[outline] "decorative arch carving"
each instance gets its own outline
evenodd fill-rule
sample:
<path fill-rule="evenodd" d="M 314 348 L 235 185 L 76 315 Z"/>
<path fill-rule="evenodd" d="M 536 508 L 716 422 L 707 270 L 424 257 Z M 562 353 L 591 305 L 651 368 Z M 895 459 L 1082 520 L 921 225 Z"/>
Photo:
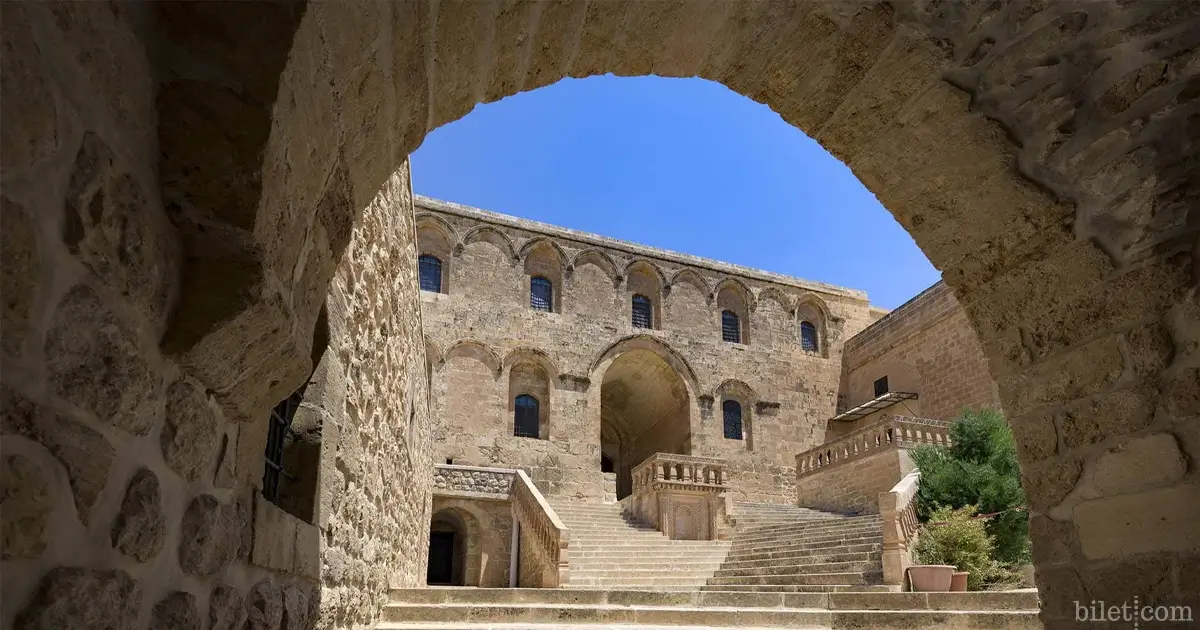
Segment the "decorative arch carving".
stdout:
<path fill-rule="evenodd" d="M 713 291 L 701 274 L 690 268 L 684 268 L 673 275 L 670 279 L 668 286 L 684 283 L 690 284 L 700 291 L 711 304 Z"/>
<path fill-rule="evenodd" d="M 794 300 L 782 291 L 774 287 L 768 287 L 761 290 L 758 295 L 757 301 L 760 303 L 767 299 L 775 300 L 788 314 L 794 314 L 796 306 Z"/>
<path fill-rule="evenodd" d="M 496 246 L 508 254 L 510 260 L 515 263 L 521 260 L 513 243 L 509 236 L 495 227 L 488 225 L 480 225 L 474 227 L 465 234 L 462 239 L 462 244 L 464 247 L 473 243 L 481 241 L 486 241 Z"/>
<path fill-rule="evenodd" d="M 696 375 L 689 362 L 678 352 L 668 344 L 659 339 L 652 336 L 639 334 L 625 337 L 611 344 L 595 358 L 588 369 L 593 382 L 603 382 L 597 373 L 598 369 L 608 360 L 613 359 L 627 351 L 637 349 L 645 349 L 656 353 L 676 371 L 684 381 L 689 389 L 692 397 L 696 397 L 700 391 Z"/>
<path fill-rule="evenodd" d="M 458 232 L 452 225 L 439 215 L 429 212 L 420 212 L 415 215 L 414 225 L 418 234 L 423 230 L 430 230 L 439 233 L 452 248 L 458 247 L 460 241 Z"/>
<path fill-rule="evenodd" d="M 503 362 L 497 353 L 485 344 L 477 341 L 464 339 L 454 342 L 445 352 L 443 361 L 448 361 L 452 358 L 459 356 L 471 357 L 481 362 L 493 372 L 494 377 L 498 377 L 502 374 Z"/>
<path fill-rule="evenodd" d="M 669 285 L 668 279 L 661 269 L 654 263 L 648 259 L 640 258 L 636 258 L 627 263 L 622 272 L 626 280 L 631 273 L 638 270 L 646 270 L 658 281 L 660 290 L 665 290 Z"/>
<path fill-rule="evenodd" d="M 444 356 L 439 346 L 429 336 L 425 336 L 424 341 L 426 357 L 427 361 L 434 367 L 439 367 L 444 361 Z"/>
<path fill-rule="evenodd" d="M 502 365 L 504 369 L 510 369 L 515 365 L 521 363 L 530 363 L 539 366 L 544 370 L 552 385 L 561 373 L 555 361 L 545 352 L 539 349 L 523 347 L 512 350 L 504 357 Z"/>
<path fill-rule="evenodd" d="M 547 237 L 534 237 L 525 242 L 521 247 L 519 251 L 519 255 L 522 261 L 526 260 L 530 253 L 536 249 L 543 247 L 547 247 L 557 254 L 561 266 L 565 271 L 570 265 L 570 260 L 560 245 L 555 241 Z"/>
<path fill-rule="evenodd" d="M 757 308 L 757 303 L 753 292 L 749 286 L 739 278 L 728 276 L 723 278 L 713 287 L 712 296 L 715 300 L 723 291 L 730 290 L 735 290 L 740 294 L 749 312 L 753 312 Z"/>
<path fill-rule="evenodd" d="M 721 398 L 735 396 L 744 404 L 754 404 L 758 398 L 757 392 L 749 385 L 742 380 L 730 378 L 722 382 L 714 389 L 712 394 L 714 398 Z"/>
<path fill-rule="evenodd" d="M 568 273 L 573 273 L 575 269 L 585 264 L 590 264 L 594 265 L 600 269 L 612 280 L 614 287 L 619 285 L 622 279 L 621 275 L 614 260 L 606 253 L 598 249 L 589 249 L 581 252 L 576 255 L 568 267 Z"/>
<path fill-rule="evenodd" d="M 816 328 L 818 350 L 816 354 L 823 357 L 828 357 L 829 324 L 831 320 L 831 315 L 825 302 L 817 295 L 810 293 L 806 293 L 798 299 L 795 313 L 794 322 L 798 341 L 802 332 L 798 329 L 802 322 L 809 322 Z"/>

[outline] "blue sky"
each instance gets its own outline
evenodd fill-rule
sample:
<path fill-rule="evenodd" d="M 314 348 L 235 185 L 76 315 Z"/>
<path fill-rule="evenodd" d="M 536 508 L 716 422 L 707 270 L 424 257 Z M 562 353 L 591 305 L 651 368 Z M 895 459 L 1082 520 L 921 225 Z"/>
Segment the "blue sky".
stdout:
<path fill-rule="evenodd" d="M 619 78 L 612 75 L 570 80 L 475 108 L 467 117 L 433 131 L 412 158 L 414 190 L 423 195 L 662 248 L 867 291 L 872 303 L 894 309 L 941 277 L 904 230 L 844 165 L 769 109 L 715 83 L 699 79 Z"/>

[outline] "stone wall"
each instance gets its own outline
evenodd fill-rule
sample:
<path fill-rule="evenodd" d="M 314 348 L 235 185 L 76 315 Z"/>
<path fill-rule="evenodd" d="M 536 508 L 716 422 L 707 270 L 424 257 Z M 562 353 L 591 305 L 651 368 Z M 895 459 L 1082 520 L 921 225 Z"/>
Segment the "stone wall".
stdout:
<path fill-rule="evenodd" d="M 418 197 L 417 222 L 421 252 L 439 257 L 447 280 L 442 293 L 421 292 L 428 352 L 439 357 L 433 368 L 434 416 L 439 426 L 434 458 L 468 465 L 524 467 L 546 495 L 602 501 L 605 491 L 599 463 L 605 368 L 626 350 L 647 349 L 664 360 L 647 359 L 635 381 L 674 380 L 669 397 L 641 403 L 682 404 L 685 418 L 673 422 L 674 409 L 649 410 L 658 423 L 643 429 L 642 445 L 728 460 L 734 492 L 741 498 L 792 502 L 795 454 L 822 442 L 825 421 L 834 411 L 843 340 L 865 327 L 870 317 L 866 297 L 859 292 L 710 261 Z M 539 398 L 542 417 L 541 439 L 513 437 L 513 397 L 524 392 Z M 555 295 L 552 313 L 529 308 L 529 281 L 533 272 L 553 279 Z M 726 398 L 741 403 L 745 440 L 724 439 L 721 406 Z M 629 303 L 636 292 L 653 300 L 655 329 L 633 328 Z M 744 344 L 721 341 L 720 310 L 725 308 L 741 309 Z M 817 353 L 800 349 L 798 328 L 802 318 L 818 326 L 821 346 Z M 650 454 L 643 449 L 627 453 L 631 467 Z"/>
<path fill-rule="evenodd" d="M 903 449 L 887 448 L 863 457 L 853 459 L 806 474 L 800 475 L 797 481 L 797 496 L 799 506 L 850 514 L 873 514 L 879 512 L 879 495 L 890 490 L 902 477 L 914 468 L 908 452 Z"/>
<path fill-rule="evenodd" d="M 514 471 L 510 470 L 439 464 L 435 466 L 433 479 L 434 485 L 433 492 L 435 496 L 475 496 L 484 495 L 507 499 L 513 482 Z"/>
<path fill-rule="evenodd" d="M 0 488 L 3 540 L 0 628 L 240 628 L 244 626 L 276 630 L 285 617 L 291 627 L 310 628 L 317 618 L 319 558 L 317 529 L 265 501 L 257 490 L 261 485 L 268 406 L 249 416 L 231 395 L 163 342 L 184 283 L 180 237 L 160 195 L 154 73 L 135 29 L 137 9 L 129 5 L 6 3 L 2 6 L 2 198 L 3 363 L 0 372 Z M 224 368 L 250 369 L 243 354 L 228 348 Z M 310 366 L 298 365 L 278 373 L 294 385 Z M 311 336 L 311 327 L 288 332 L 297 341 Z"/>
<path fill-rule="evenodd" d="M 492 588 L 508 587 L 510 583 L 510 567 L 513 515 L 511 503 L 506 500 L 467 499 L 441 495 L 436 490 L 432 505 L 433 515 L 450 511 L 466 530 L 458 533 L 467 537 L 465 585 Z"/>
<path fill-rule="evenodd" d="M 953 290 L 942 282 L 938 282 L 898 308 L 886 314 L 846 342 L 842 358 L 843 367 L 839 407 L 845 410 L 875 398 L 873 384 L 879 378 L 887 376 L 890 391 L 917 393 L 920 401 L 909 403 L 904 411 L 889 411 L 936 419 L 953 419 L 964 409 L 999 408 L 999 393 L 977 335 L 954 296 Z"/>
<path fill-rule="evenodd" d="M 415 258 L 410 170 L 406 162 L 389 180 L 355 223 L 350 242 L 332 281 L 326 302 L 330 342 L 305 393 L 303 407 L 320 415 L 319 496 L 316 521 L 322 533 L 322 626 L 342 628 L 373 627 L 389 588 L 424 585 L 428 544 L 433 466 L 426 377 L 414 267 L 395 262 Z"/>

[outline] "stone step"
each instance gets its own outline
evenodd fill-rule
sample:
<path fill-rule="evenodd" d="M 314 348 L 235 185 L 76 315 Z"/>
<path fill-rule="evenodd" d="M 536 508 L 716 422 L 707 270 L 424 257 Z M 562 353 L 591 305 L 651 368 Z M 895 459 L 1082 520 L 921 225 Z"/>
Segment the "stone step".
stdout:
<path fill-rule="evenodd" d="M 695 559 L 688 557 L 681 558 L 668 558 L 655 561 L 636 561 L 614 560 L 602 558 L 590 558 L 585 562 L 577 564 L 572 559 L 569 564 L 572 576 L 580 571 L 614 571 L 621 570 L 648 571 L 652 570 L 665 571 L 687 570 L 704 571 L 711 575 L 722 566 L 721 558 Z"/>
<path fill-rule="evenodd" d="M 755 553 L 773 550 L 780 550 L 800 548 L 815 549 L 867 544 L 882 543 L 882 533 L 867 534 L 863 533 L 856 533 L 847 535 L 834 535 L 774 541 L 740 541 L 735 539 L 730 546 L 730 552 L 734 554 L 745 552 Z"/>
<path fill-rule="evenodd" d="M 774 585 L 743 585 L 731 584 L 713 585 L 702 586 L 701 592 L 733 592 L 778 593 L 821 594 L 844 593 L 894 593 L 899 592 L 900 586 L 870 584 L 842 585 L 802 585 L 796 584 Z"/>
<path fill-rule="evenodd" d="M 826 573 L 781 574 L 728 577 L 714 577 L 709 580 L 709 585 L 715 586 L 734 585 L 813 585 L 817 584 L 834 585 L 862 585 L 870 583 L 864 572 L 830 572 Z"/>
<path fill-rule="evenodd" d="M 881 561 L 881 549 L 870 546 L 866 550 L 835 553 L 824 552 L 783 555 L 761 558 L 749 559 L 744 556 L 735 556 L 731 554 L 725 557 L 724 568 L 735 569 L 757 567 L 774 566 L 780 564 L 809 564 L 843 562 L 874 562 L 877 566 Z"/>
<path fill-rule="evenodd" d="M 871 560 L 863 561 L 836 562 L 803 564 L 793 563 L 766 564 L 762 566 L 733 568 L 724 565 L 714 572 L 714 577 L 743 577 L 765 575 L 775 575 L 798 574 L 867 572 L 879 569 L 880 563 Z"/>
<path fill-rule="evenodd" d="M 615 578 L 628 579 L 633 579 L 641 577 L 650 578 L 689 578 L 699 577 L 707 579 L 712 576 L 713 570 L 705 570 L 694 567 L 681 566 L 679 567 L 640 568 L 600 569 L 590 567 L 576 571 L 572 570 L 569 575 L 573 582 L 577 579 Z"/>
<path fill-rule="evenodd" d="M 655 541 L 597 541 L 593 539 L 571 539 L 569 549 L 607 549 L 618 550 L 623 549 L 638 550 L 660 549 L 681 550 L 730 549 L 729 543 L 702 541 L 680 541 L 663 538 Z"/>
<path fill-rule="evenodd" d="M 585 627 L 589 624 L 626 624 L 630 627 L 645 628 L 655 626 L 679 627 L 846 628 L 923 628 L 946 629 L 977 628 L 1032 629 L 1042 627 L 1034 611 L 827 610 L 794 608 L 725 608 L 676 606 L 650 607 L 637 606 L 545 604 L 491 605 L 395 605 L 387 607 L 379 630 L 398 630 L 421 627 L 415 624 L 443 624 L 443 628 L 499 627 L 480 624 L 518 624 L 511 628 L 529 628 L 531 624 L 561 624 L 567 620 L 575 627 Z"/>
<path fill-rule="evenodd" d="M 1039 599 L 1035 589 L 1003 591 L 909 593 L 874 592 L 870 593 L 811 593 L 720 591 L 668 591 L 506 588 L 443 587 L 393 589 L 389 594 L 390 603 L 427 604 L 455 603 L 462 604 L 595 604 L 649 606 L 692 606 L 790 608 L 811 608 L 881 610 L 1037 610 Z"/>
<path fill-rule="evenodd" d="M 570 588 L 610 588 L 684 589 L 698 590 L 706 585 L 709 579 L 706 575 L 697 577 L 682 577 L 678 578 L 670 577 L 648 578 L 643 577 L 629 578 L 615 577 L 593 578 L 571 578 L 566 586 Z"/>
<path fill-rule="evenodd" d="M 739 525 L 737 530 L 740 534 L 749 535 L 764 534 L 776 532 L 805 531 L 815 529 L 843 526 L 881 526 L 882 520 L 877 517 L 856 517 L 843 519 L 825 519 L 810 521 L 773 524 L 749 527 Z"/>
<path fill-rule="evenodd" d="M 584 559 L 590 560 L 619 562 L 623 561 L 652 563 L 677 560 L 681 557 L 693 558 L 698 561 L 715 561 L 719 562 L 726 558 L 725 550 L 709 550 L 689 551 L 683 554 L 669 550 L 665 551 L 643 550 L 619 550 L 603 549 L 581 550 L 571 546 L 568 553 L 569 560 Z"/>
<path fill-rule="evenodd" d="M 808 539 L 818 539 L 829 536 L 857 534 L 870 535 L 882 535 L 882 525 L 847 526 L 836 526 L 805 530 L 787 530 L 760 534 L 736 532 L 733 539 L 735 543 L 748 544 L 755 544 L 761 542 L 788 541 L 801 538 Z"/>

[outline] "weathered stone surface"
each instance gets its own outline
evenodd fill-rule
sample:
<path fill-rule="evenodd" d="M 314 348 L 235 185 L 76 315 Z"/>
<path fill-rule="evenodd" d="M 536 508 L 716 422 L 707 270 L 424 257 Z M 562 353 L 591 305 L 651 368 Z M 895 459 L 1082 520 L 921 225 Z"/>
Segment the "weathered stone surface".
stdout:
<path fill-rule="evenodd" d="M 1140 493 L 1102 498 L 1084 502 L 1074 507 L 1073 515 L 1084 555 L 1090 559 L 1119 557 L 1158 551 L 1184 551 L 1193 550 L 1200 546 L 1200 528 L 1195 527 L 1200 520 L 1200 484 L 1192 483 Z"/>
<path fill-rule="evenodd" d="M 7 386 L 0 385 L 0 410 L 4 432 L 23 435 L 42 443 L 65 467 L 80 519 L 86 524 L 93 506 L 105 486 L 114 456 L 114 448 L 101 434 L 74 420 L 57 415 L 35 404 Z"/>
<path fill-rule="evenodd" d="M 0 460 L 0 521 L 2 529 L 2 539 L 0 543 L 0 555 L 3 559 L 18 558 L 34 558 L 39 556 L 46 547 L 47 519 L 53 508 L 54 499 L 50 484 L 52 480 L 48 472 L 34 460 L 22 455 L 9 455 Z"/>
<path fill-rule="evenodd" d="M 16 616 L 15 630 L 61 630 L 69 628 L 103 628 L 117 630 L 136 630 L 135 625 L 142 598 L 141 590 L 129 575 L 119 570 L 94 570 L 78 568 L 57 568 L 51 570 L 42 580 L 33 599 L 27 607 Z"/>
<path fill-rule="evenodd" d="M 282 595 L 283 601 L 280 630 L 310 630 L 314 627 L 317 620 L 311 616 L 312 608 L 310 600 L 313 596 L 311 590 L 293 583 L 283 588 Z"/>
<path fill-rule="evenodd" d="M 0 298 L 3 302 L 0 323 L 4 331 L 0 339 L 5 354 L 18 355 L 27 336 L 37 280 L 40 276 L 42 266 L 38 257 L 37 236 L 36 228 L 22 207 L 5 197 L 0 197 L 0 222 L 5 227 L 0 232 L 0 249 L 4 255 L 4 263 L 0 270 Z"/>
<path fill-rule="evenodd" d="M 245 600 L 246 614 L 245 630 L 279 630 L 283 615 L 283 604 L 280 590 L 268 582 L 261 582 L 252 587 Z"/>
<path fill-rule="evenodd" d="M 213 481 L 214 487 L 222 489 L 232 488 L 236 481 L 237 447 L 237 438 L 239 431 L 237 426 L 232 426 L 220 438 L 219 459 Z"/>
<path fill-rule="evenodd" d="M 1107 452 L 1096 461 L 1086 489 L 1091 496 L 1112 496 L 1167 486 L 1179 480 L 1187 471 L 1187 463 L 1176 438 L 1170 434 L 1156 434 L 1131 441 Z"/>
<path fill-rule="evenodd" d="M 155 401 L 160 396 L 158 379 L 143 358 L 137 344 L 94 291 L 85 285 L 79 285 L 70 291 L 59 305 L 45 343 L 45 353 L 51 388 L 54 393 L 96 416 L 104 422 L 138 435 L 147 434 L 156 420 Z"/>
<path fill-rule="evenodd" d="M 0 56 L 0 109 L 5 110 L 6 121 L 0 144 L 0 160 L 6 169 L 27 167 L 47 157 L 58 144 L 60 132 L 51 84 L 43 79 L 46 72 L 34 35 L 26 25 L 25 8 L 18 3 L 4 4 L 0 26 L 2 32 L 3 52 Z"/>
<path fill-rule="evenodd" d="M 287 573 L 293 572 L 297 519 L 269 501 L 259 493 L 254 494 L 255 501 L 251 561 L 255 565 Z"/>
<path fill-rule="evenodd" d="M 184 592 L 173 592 L 155 605 L 152 612 L 149 630 L 201 630 L 201 617 L 196 605 L 196 599 L 194 595 Z"/>
<path fill-rule="evenodd" d="M 245 619 L 246 615 L 241 594 L 234 587 L 222 585 L 215 588 L 212 592 L 210 598 L 209 623 L 209 630 L 240 630 Z"/>
<path fill-rule="evenodd" d="M 205 494 L 197 497 L 190 503 L 183 517 L 179 555 L 180 566 L 188 575 L 210 575 L 218 571 L 236 558 L 242 558 L 248 551 L 250 509 L 244 500 L 223 504 L 213 496 Z"/>
<path fill-rule="evenodd" d="M 217 431 L 219 423 L 204 391 L 189 381 L 181 380 L 167 388 L 165 421 L 161 437 L 164 461 L 174 470 L 186 479 L 195 480 L 208 470 L 215 456 L 218 439 Z"/>
<path fill-rule="evenodd" d="M 158 554 L 164 543 L 166 532 L 166 527 L 158 478 L 151 470 L 143 468 L 137 471 L 129 483 L 119 512 L 113 525 L 111 536 L 113 546 L 124 554 L 132 557 L 141 562 L 146 562 Z"/>

